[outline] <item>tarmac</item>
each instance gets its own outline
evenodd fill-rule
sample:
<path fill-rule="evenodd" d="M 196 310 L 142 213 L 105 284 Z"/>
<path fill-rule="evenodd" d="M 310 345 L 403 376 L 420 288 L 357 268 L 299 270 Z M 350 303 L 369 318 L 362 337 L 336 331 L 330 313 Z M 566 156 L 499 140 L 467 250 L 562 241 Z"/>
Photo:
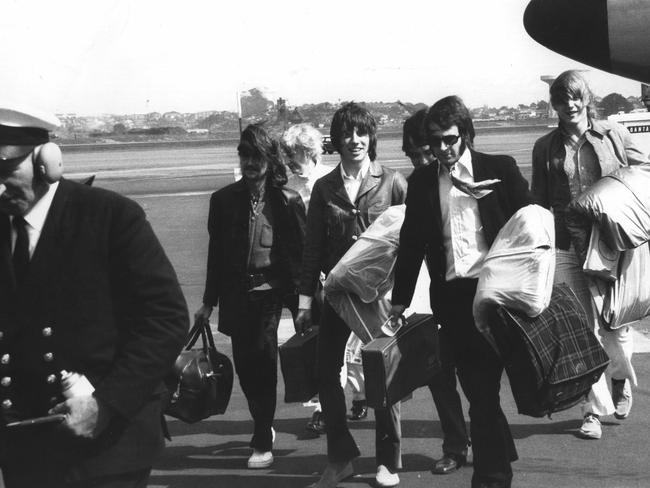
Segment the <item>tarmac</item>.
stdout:
<path fill-rule="evenodd" d="M 650 391 L 647 386 L 650 370 L 650 319 L 633 325 L 635 349 L 634 363 L 639 381 L 634 391 L 634 403 L 629 419 L 619 421 L 612 416 L 603 418 L 603 437 L 599 440 L 584 440 L 575 436 L 582 422 L 579 406 L 555 414 L 550 418 L 535 418 L 518 415 L 506 374 L 502 379 L 501 405 L 509 421 L 520 459 L 513 464 L 513 488 L 631 488 L 650 487 L 650 416 Z M 190 425 L 174 419 L 168 419 L 172 440 L 155 466 L 148 488 L 303 488 L 316 481 L 326 462 L 326 436 L 314 437 L 306 431 L 305 426 L 313 410 L 296 403 L 283 403 L 284 383 L 278 370 L 278 402 L 274 427 L 276 431 L 273 465 L 269 469 L 249 470 L 246 466 L 251 450 L 248 445 L 253 428 L 246 402 L 236 378 L 227 413 Z M 469 487 L 472 473 L 471 454 L 468 465 L 450 475 L 434 475 L 431 471 L 434 461 L 441 456 L 442 434 L 439 419 L 428 389 L 415 390 L 412 398 L 402 404 L 402 445 L 403 469 L 400 473 L 401 487 L 418 488 Z M 373 486 L 376 469 L 374 454 L 374 416 L 371 410 L 366 420 L 348 422 L 362 455 L 354 461 L 355 475 L 339 484 L 341 488 Z M 280 342 L 293 334 L 293 322 L 285 315 L 279 327 Z M 229 340 L 217 333 L 218 348 L 231 355 Z M 467 420 L 467 404 L 464 399 L 464 412 Z"/>

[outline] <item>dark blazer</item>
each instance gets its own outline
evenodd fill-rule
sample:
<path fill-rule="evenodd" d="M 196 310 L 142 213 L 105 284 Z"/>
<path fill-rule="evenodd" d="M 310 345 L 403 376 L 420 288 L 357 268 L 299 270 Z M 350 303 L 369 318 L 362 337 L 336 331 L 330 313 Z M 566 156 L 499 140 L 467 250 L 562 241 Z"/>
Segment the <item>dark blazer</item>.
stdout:
<path fill-rule="evenodd" d="M 355 202 L 351 202 L 345 189 L 341 173 L 340 164 L 332 171 L 315 182 L 312 192 L 307 221 L 307 233 L 303 258 L 303 266 L 300 278 L 300 294 L 314 296 L 321 271 L 328 274 L 334 266 L 362 233 L 378 216 L 390 206 L 405 203 L 407 183 L 403 175 L 392 169 L 383 166 L 373 160 L 362 183 Z"/>
<path fill-rule="evenodd" d="M 214 306 L 219 305 L 219 317 L 218 330 L 227 335 L 232 335 L 241 323 L 241 310 L 244 305 L 247 291 L 245 284 L 249 244 L 248 239 L 250 210 L 249 193 L 244 179 L 214 192 L 211 197 L 208 224 L 208 231 L 210 236 L 205 290 L 203 300 L 204 304 Z M 273 222 L 273 238 L 271 254 L 277 276 L 281 281 L 285 294 L 295 294 L 301 261 L 305 228 L 305 207 L 299 194 L 291 189 L 266 187 L 267 205 L 271 207 Z"/>
<path fill-rule="evenodd" d="M 162 382 L 182 347 L 188 328 L 187 307 L 174 271 L 142 210 L 135 202 L 112 192 L 62 180 L 56 192 L 23 286 L 16 290 L 11 260 L 8 216 L 0 215 L 0 375 L 0 395 L 2 424 L 13 420 L 45 415 L 54 404 L 62 401 L 59 373 L 64 369 L 85 374 L 95 388 L 95 395 L 113 411 L 114 417 L 107 430 L 95 441 L 73 438 L 58 427 L 0 430 L 2 464 L 51 462 L 63 468 L 72 479 L 126 472 L 151 466 L 155 456 L 163 446 L 161 407 L 165 391 Z"/>
<path fill-rule="evenodd" d="M 439 295 L 438 291 L 445 283 L 446 261 L 442 231 L 442 222 L 439 193 L 438 164 L 431 164 L 416 170 L 410 178 L 407 196 L 405 219 L 400 235 L 400 243 L 395 271 L 395 283 L 392 295 L 393 304 L 410 305 L 422 261 L 426 257 L 431 279 L 430 290 L 431 307 L 434 313 L 438 307 L 436 299 Z M 532 202 L 527 182 L 521 174 L 514 159 L 508 156 L 490 155 L 471 151 L 474 180 L 500 179 L 493 192 L 478 201 L 478 207 L 485 239 L 491 246 L 500 229 L 517 210 Z"/>

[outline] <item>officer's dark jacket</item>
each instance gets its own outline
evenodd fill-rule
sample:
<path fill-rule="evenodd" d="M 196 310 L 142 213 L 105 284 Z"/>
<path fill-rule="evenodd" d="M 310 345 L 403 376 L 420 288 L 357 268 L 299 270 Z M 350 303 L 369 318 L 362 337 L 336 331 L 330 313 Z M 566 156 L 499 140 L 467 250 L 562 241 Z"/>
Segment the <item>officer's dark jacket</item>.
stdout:
<path fill-rule="evenodd" d="M 112 423 L 100 438 L 93 441 L 74 439 L 55 428 L 33 428 L 11 431 L 0 429 L 0 463 L 23 463 L 35 467 L 47 460 L 69 469 L 71 479 L 132 471 L 151 466 L 154 456 L 164 446 L 161 425 L 161 405 L 165 392 L 162 382 L 182 347 L 188 328 L 187 308 L 174 271 L 142 210 L 135 202 L 112 192 L 62 180 L 57 190 L 22 287 L 16 290 L 11 257 L 8 216 L 0 215 L 0 414 L 3 426 L 8 421 L 46 415 L 51 406 L 62 401 L 60 378 L 61 369 L 86 375 L 95 388 L 95 395 L 115 413 Z"/>

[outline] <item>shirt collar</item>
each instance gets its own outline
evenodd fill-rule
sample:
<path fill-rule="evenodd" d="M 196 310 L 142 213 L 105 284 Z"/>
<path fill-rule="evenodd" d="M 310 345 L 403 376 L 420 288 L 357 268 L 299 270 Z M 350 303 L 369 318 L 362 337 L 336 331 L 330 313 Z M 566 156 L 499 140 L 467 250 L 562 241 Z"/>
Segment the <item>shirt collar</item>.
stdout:
<path fill-rule="evenodd" d="M 59 182 L 55 182 L 49 186 L 48 191 L 38 201 L 24 217 L 25 221 L 33 228 L 40 232 L 42 231 L 55 194 L 59 184 Z"/>
<path fill-rule="evenodd" d="M 343 164 L 341 162 L 340 167 L 341 175 L 344 180 L 353 180 L 355 179 L 359 181 L 363 180 L 368 172 L 370 167 L 370 159 L 365 159 L 356 178 L 346 174 Z"/>
<path fill-rule="evenodd" d="M 464 168 L 469 175 L 473 177 L 473 170 L 471 152 L 467 147 L 459 159 L 455 164 L 457 164 Z M 449 172 L 443 165 L 440 161 L 437 161 L 439 174 L 443 173 L 447 173 Z"/>

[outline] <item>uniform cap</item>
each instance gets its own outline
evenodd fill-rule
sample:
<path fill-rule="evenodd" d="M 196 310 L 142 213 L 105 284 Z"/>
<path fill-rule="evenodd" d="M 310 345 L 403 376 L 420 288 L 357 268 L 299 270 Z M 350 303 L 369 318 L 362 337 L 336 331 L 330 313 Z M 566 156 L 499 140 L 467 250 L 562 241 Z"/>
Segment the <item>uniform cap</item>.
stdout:
<path fill-rule="evenodd" d="M 0 107 L 0 160 L 5 160 L 18 158 L 30 153 L 36 146 L 49 142 L 49 132 L 61 125 L 58 118 L 51 114 L 33 109 L 9 107 Z"/>

